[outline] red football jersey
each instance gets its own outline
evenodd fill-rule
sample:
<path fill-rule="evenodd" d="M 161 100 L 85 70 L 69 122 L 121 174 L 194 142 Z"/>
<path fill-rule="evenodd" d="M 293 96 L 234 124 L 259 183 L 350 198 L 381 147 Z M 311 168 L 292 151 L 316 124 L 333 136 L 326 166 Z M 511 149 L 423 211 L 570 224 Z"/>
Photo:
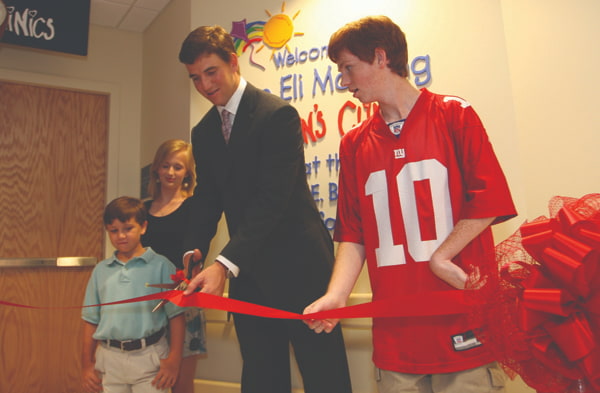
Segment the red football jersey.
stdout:
<path fill-rule="evenodd" d="M 400 135 L 396 137 L 378 112 L 343 137 L 340 146 L 339 200 L 334 240 L 340 242 L 353 242 L 365 245 L 371 287 L 375 301 L 401 295 L 426 294 L 431 291 L 453 290 L 451 286 L 435 276 L 428 267 L 429 257 L 445 239 L 460 219 L 496 217 L 495 224 L 514 216 L 516 212 L 506 180 L 479 117 L 467 102 L 457 97 L 437 95 L 422 88 L 419 98 L 405 121 Z M 374 318 L 373 323 L 374 364 L 379 368 L 406 373 L 445 373 L 476 367 L 494 360 L 473 334 L 466 315 L 443 316 L 388 318 Z M 453 261 L 467 271 L 469 265 L 495 264 L 494 246 L 491 229 L 487 229 L 468 244 Z"/>

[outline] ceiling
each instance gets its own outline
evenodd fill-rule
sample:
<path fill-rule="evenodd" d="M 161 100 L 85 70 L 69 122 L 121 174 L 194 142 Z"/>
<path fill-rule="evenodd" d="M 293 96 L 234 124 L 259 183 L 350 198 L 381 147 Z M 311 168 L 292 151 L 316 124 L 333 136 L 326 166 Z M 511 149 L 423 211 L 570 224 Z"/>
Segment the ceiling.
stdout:
<path fill-rule="evenodd" d="M 91 0 L 90 19 L 91 24 L 120 29 L 135 32 L 143 32 L 161 12 L 171 0 Z"/>

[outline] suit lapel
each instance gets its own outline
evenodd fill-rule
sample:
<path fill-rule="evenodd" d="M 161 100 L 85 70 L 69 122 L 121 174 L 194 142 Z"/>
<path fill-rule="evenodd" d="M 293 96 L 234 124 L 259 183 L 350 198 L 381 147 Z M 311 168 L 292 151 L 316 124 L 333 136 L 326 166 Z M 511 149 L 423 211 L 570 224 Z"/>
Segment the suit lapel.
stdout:
<path fill-rule="evenodd" d="M 256 102 L 256 88 L 249 83 L 248 83 L 240 101 L 236 114 L 229 143 L 229 147 L 238 146 L 243 146 L 244 142 L 248 137 L 254 114 Z"/>

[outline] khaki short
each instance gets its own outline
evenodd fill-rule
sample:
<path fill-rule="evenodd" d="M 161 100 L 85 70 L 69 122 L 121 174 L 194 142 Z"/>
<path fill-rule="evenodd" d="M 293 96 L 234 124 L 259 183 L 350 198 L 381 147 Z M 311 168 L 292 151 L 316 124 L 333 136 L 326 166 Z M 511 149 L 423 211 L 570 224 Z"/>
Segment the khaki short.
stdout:
<path fill-rule="evenodd" d="M 504 392 L 504 388 L 506 376 L 498 364 L 495 362 L 490 364 L 472 369 L 452 373 L 434 374 L 409 374 L 377 369 L 377 383 L 379 393 L 497 393 Z"/>

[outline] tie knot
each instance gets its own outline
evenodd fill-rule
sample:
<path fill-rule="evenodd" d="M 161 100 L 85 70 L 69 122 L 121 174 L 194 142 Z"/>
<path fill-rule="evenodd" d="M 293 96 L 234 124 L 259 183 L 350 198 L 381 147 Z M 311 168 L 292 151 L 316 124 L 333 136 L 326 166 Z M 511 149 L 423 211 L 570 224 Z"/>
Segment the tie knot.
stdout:
<path fill-rule="evenodd" d="M 223 109 L 221 113 L 222 117 L 222 119 L 223 123 L 230 122 L 230 118 L 231 114 L 227 109 Z"/>

